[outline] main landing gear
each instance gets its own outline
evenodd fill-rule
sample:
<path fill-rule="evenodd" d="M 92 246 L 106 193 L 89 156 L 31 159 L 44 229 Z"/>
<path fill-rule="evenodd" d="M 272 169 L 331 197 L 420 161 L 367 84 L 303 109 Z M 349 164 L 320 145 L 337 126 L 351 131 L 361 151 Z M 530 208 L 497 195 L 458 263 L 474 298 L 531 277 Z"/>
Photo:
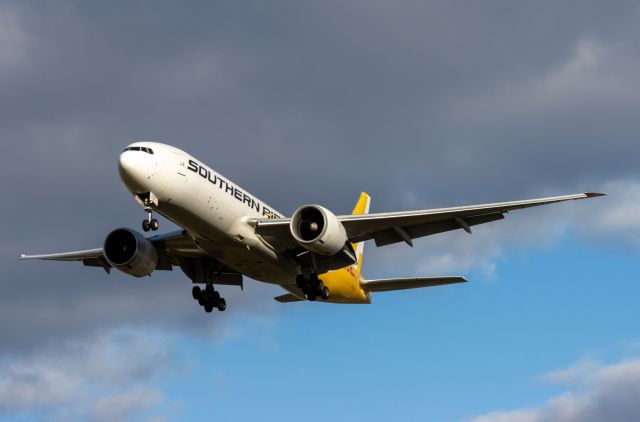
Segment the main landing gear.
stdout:
<path fill-rule="evenodd" d="M 309 277 L 305 277 L 304 275 L 298 275 L 296 278 L 296 284 L 303 292 L 307 297 L 308 301 L 315 301 L 317 297 L 319 297 L 326 301 L 330 296 L 329 290 L 324 284 L 318 277 L 316 273 L 311 273 Z"/>
<path fill-rule="evenodd" d="M 146 207 L 145 212 L 147 212 L 148 216 L 145 220 L 142 221 L 142 227 L 145 232 L 147 232 L 150 230 L 156 231 L 159 227 L 159 224 L 157 219 L 153 218 L 152 210 L 151 208 L 147 208 Z"/>
<path fill-rule="evenodd" d="M 202 306 L 203 306 L 205 311 L 209 314 L 215 308 L 222 312 L 226 309 L 226 302 L 224 298 L 220 297 L 219 292 L 215 291 L 212 284 L 207 284 L 204 290 L 198 286 L 194 286 L 192 290 L 192 295 L 195 300 Z"/>

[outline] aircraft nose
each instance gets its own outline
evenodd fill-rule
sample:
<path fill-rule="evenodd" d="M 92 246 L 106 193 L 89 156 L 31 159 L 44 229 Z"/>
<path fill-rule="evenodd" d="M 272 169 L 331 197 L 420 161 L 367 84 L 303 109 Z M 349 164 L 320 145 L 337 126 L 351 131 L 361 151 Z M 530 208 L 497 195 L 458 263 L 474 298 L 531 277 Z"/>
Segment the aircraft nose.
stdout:
<path fill-rule="evenodd" d="M 119 171 L 122 181 L 131 189 L 137 191 L 144 188 L 144 181 L 148 175 L 148 164 L 141 153 L 137 151 L 125 151 L 119 155 Z"/>
<path fill-rule="evenodd" d="M 124 151 L 126 152 L 121 153 L 119 159 L 119 171 L 122 178 L 129 177 L 134 175 L 139 169 L 139 160 L 136 159 L 135 154 L 128 151 Z"/>
<path fill-rule="evenodd" d="M 119 157 L 119 171 L 120 175 L 124 177 L 124 176 L 129 174 L 135 170 L 135 164 L 130 155 L 125 152 L 121 153 Z"/>

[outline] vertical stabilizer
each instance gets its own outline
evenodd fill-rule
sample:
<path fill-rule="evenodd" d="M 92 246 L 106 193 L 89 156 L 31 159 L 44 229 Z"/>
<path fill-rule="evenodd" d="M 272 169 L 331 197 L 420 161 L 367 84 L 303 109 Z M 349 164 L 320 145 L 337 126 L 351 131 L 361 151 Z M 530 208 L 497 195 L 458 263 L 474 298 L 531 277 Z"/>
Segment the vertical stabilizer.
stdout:
<path fill-rule="evenodd" d="M 359 215 L 368 214 L 371 200 L 370 196 L 366 193 L 362 192 L 356 205 L 352 213 L 354 215 Z M 358 273 L 360 274 L 362 263 L 364 248 L 364 242 L 361 242 L 352 244 L 354 250 L 356 254 L 357 260 L 354 266 Z"/>

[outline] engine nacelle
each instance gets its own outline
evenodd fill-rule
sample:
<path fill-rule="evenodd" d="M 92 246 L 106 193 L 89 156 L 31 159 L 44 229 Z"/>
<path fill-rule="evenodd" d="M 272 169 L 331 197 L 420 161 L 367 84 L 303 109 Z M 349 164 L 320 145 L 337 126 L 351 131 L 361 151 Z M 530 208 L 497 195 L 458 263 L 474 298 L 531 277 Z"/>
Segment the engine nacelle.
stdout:
<path fill-rule="evenodd" d="M 152 243 L 141 234 L 133 230 L 125 228 L 119 228 L 111 232 L 106 238 L 103 249 L 104 256 L 109 264 L 115 268 L 125 273 L 138 277 L 150 275 L 157 268 L 158 260 L 158 255 L 156 250 Z"/>
<path fill-rule="evenodd" d="M 331 256 L 337 253 L 343 249 L 347 240 L 347 236 L 345 228 L 335 215 L 327 209 L 318 205 L 305 205 L 296 210 L 291 219 L 290 230 L 295 240 L 302 246 L 308 250 L 315 253 L 326 256 Z"/>

